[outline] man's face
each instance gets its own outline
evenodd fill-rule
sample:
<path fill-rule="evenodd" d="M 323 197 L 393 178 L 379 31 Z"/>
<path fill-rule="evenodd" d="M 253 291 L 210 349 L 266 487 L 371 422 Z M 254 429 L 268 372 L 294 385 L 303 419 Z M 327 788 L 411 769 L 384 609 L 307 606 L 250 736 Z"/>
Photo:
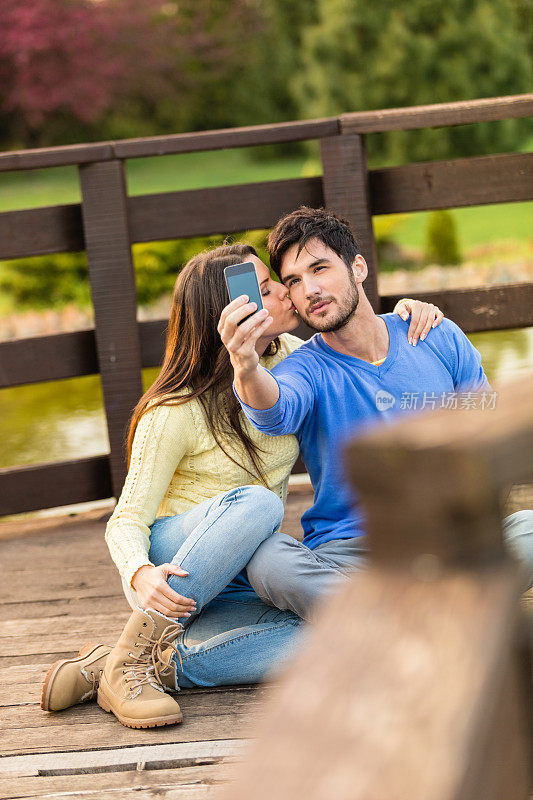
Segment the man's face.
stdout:
<path fill-rule="evenodd" d="M 302 320 L 315 330 L 323 332 L 336 331 L 345 326 L 355 313 L 359 300 L 358 284 L 367 276 L 366 264 L 362 256 L 357 255 L 352 269 L 348 269 L 346 264 L 337 254 L 318 239 L 311 239 L 305 246 L 299 256 L 297 242 L 287 250 L 282 259 L 281 266 L 281 280 L 289 290 L 290 298 Z"/>

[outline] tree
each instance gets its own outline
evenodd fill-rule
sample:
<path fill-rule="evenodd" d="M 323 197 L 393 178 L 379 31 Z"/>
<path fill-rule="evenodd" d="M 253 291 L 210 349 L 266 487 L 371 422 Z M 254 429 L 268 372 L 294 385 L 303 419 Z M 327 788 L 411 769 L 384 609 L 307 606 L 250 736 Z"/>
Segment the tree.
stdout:
<path fill-rule="evenodd" d="M 305 30 L 302 39 L 302 67 L 295 86 L 301 109 L 308 116 L 333 115 L 341 112 L 437 103 L 517 93 L 529 90 L 531 71 L 525 36 L 521 30 L 514 0 L 416 0 L 398 5 L 392 0 L 376 0 L 370 4 L 362 0 L 317 0 L 318 19 Z M 393 162 L 407 158 L 423 160 L 511 149 L 517 145 L 526 128 L 523 120 L 411 132 L 391 132 L 370 138 L 369 154 Z"/>
<path fill-rule="evenodd" d="M 2 0 L 0 12 L 0 122 L 4 144 L 31 146 L 111 136 L 132 136 L 202 127 L 228 120 L 227 101 L 231 91 L 231 77 L 241 70 L 248 39 L 258 16 L 246 0 L 179 0 L 38 0 Z"/>
<path fill-rule="evenodd" d="M 431 213 L 428 220 L 426 236 L 425 255 L 425 259 L 428 264 L 453 265 L 460 263 L 461 259 L 456 230 L 455 220 L 451 212 L 447 210 L 438 210 Z"/>

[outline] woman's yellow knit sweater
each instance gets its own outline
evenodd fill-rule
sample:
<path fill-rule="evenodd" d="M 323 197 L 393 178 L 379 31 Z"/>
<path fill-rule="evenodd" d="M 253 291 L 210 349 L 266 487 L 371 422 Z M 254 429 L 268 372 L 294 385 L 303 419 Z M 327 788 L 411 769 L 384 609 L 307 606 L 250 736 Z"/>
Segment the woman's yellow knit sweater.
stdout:
<path fill-rule="evenodd" d="M 233 442 L 221 436 L 223 445 L 239 463 L 233 463 L 216 443 L 208 428 L 202 407 L 197 399 L 175 406 L 159 406 L 148 411 L 141 417 L 135 433 L 128 474 L 119 501 L 107 524 L 105 536 L 111 555 L 127 588 L 131 587 L 131 579 L 140 567 L 149 564 L 150 527 L 157 517 L 181 514 L 205 500 L 236 487 L 260 482 L 259 478 L 254 480 L 241 464 L 251 467 L 247 454 Z M 258 446 L 269 488 L 285 501 L 289 476 L 299 451 L 296 436 L 268 436 L 255 430 L 243 415 L 243 428 Z M 302 340 L 289 334 L 280 336 L 280 349 L 276 355 L 262 357 L 261 364 L 269 370 L 302 344 Z"/>

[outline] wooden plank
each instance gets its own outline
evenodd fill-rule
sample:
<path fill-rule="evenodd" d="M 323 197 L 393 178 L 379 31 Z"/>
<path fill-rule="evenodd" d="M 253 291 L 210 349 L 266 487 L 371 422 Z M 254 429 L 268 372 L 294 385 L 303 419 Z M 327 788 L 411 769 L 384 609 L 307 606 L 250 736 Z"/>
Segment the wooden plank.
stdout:
<path fill-rule="evenodd" d="M 0 643 L 14 642 L 25 639 L 52 635 L 73 638 L 79 637 L 78 630 L 83 630 L 83 635 L 92 637 L 96 634 L 102 635 L 102 631 L 107 629 L 112 618 L 111 614 L 98 614 L 89 616 L 81 616 L 71 615 L 63 617 L 50 617 L 46 618 L 21 620 L 5 619 L 0 622 Z M 125 610 L 112 623 L 120 632 L 131 614 Z M 113 568 L 113 582 L 116 582 L 116 569 L 110 564 L 105 570 L 104 578 L 109 579 L 109 574 Z M 96 572 L 93 565 L 88 579 L 92 581 Z M 18 572 L 20 582 L 24 581 L 26 576 L 24 572 Z M 43 581 L 48 581 L 51 575 L 51 570 L 49 575 L 43 574 Z M 113 640 L 115 636 L 107 634 L 107 638 Z M 36 577 L 31 573 L 30 579 Z"/>
<path fill-rule="evenodd" d="M 143 368 L 150 367 L 160 367 L 163 361 L 168 323 L 168 319 L 158 319 L 139 323 L 139 330 L 141 350 L 141 362 Z"/>
<path fill-rule="evenodd" d="M 109 553 L 104 540 L 104 533 L 106 524 L 115 505 L 111 500 L 104 508 L 92 509 L 75 514 L 58 514 L 54 516 L 35 516 L 21 519 L 16 518 L 0 523 L 0 555 L 2 566 L 14 573 L 33 567 L 44 559 L 57 559 L 66 553 L 72 566 L 86 566 L 89 562 L 95 565 L 109 565 Z"/>
<path fill-rule="evenodd" d="M 242 230 L 271 227 L 286 212 L 301 204 L 316 206 L 322 205 L 322 183 L 320 178 L 297 178 L 289 180 L 275 181 L 129 197 L 127 201 L 132 243 L 233 232 Z M 80 204 L 68 205 L 0 213 L 0 258 L 19 258 L 49 253 L 84 250 L 84 243 Z"/>
<path fill-rule="evenodd" d="M 472 332 L 533 326 L 533 284 L 520 283 L 491 287 L 483 287 L 471 289 L 447 290 L 409 293 L 410 297 L 437 304 L 446 316 L 459 325 L 464 332 Z M 397 301 L 406 294 L 398 295 L 383 295 L 381 299 L 383 312 L 392 312 Z"/>
<path fill-rule="evenodd" d="M 14 603 L 5 604 L 0 608 L 1 612 L 9 615 L 13 619 L 22 619 L 47 617 L 53 614 L 59 616 L 65 614 L 84 614 L 97 613 L 108 610 L 111 614 L 115 611 L 121 612 L 128 607 L 125 597 L 117 594 L 107 595 L 96 597 L 71 597 L 32 601 L 28 599 Z M 32 660 L 35 665 L 39 660 Z"/>
<path fill-rule="evenodd" d="M 533 92 L 518 95 L 411 107 L 347 113 L 340 116 L 341 133 L 367 133 L 394 130 L 408 130 L 431 127 L 440 127 L 533 116 Z"/>
<path fill-rule="evenodd" d="M 0 342 L 0 387 L 5 388 L 15 386 L 84 376 L 98 373 L 98 362 L 94 329 L 43 336 L 39 336 Z M 160 366 L 164 353 L 166 329 L 168 325 L 168 319 L 138 322 L 138 329 L 140 340 L 142 368 Z"/>
<path fill-rule="evenodd" d="M 2 708 L 3 730 L 16 732 L 22 727 L 53 730 L 57 728 L 69 727 L 74 730 L 80 724 L 86 725 L 95 724 L 100 720 L 112 727 L 118 725 L 113 715 L 106 715 L 96 703 L 90 702 L 71 707 L 63 712 L 47 713 L 37 708 L 37 703 L 34 707 L 24 706 L 6 706 Z M 188 727 L 192 728 L 200 718 L 205 716 L 236 717 L 243 711 L 250 712 L 257 707 L 264 688 L 249 687 L 235 690 L 231 687 L 225 687 L 225 691 L 205 692 L 179 692 L 177 698 L 187 712 Z M 94 749 L 94 743 L 85 742 L 84 749 Z M 179 741 L 181 728 L 174 728 L 178 735 L 175 740 Z M 118 746 L 119 740 L 112 740 L 113 746 Z"/>
<path fill-rule="evenodd" d="M 494 712 L 501 689 L 502 667 L 507 661 L 513 635 L 511 621 L 519 593 L 514 574 L 504 568 L 478 575 L 468 570 L 444 573 L 428 582 L 400 570 L 375 568 L 352 577 L 318 614 L 312 631 L 294 662 L 286 669 L 281 685 L 267 696 L 268 712 L 252 733 L 256 738 L 247 761 L 239 766 L 237 780 L 223 796 L 233 800 L 279 798 L 358 800 L 381 797 L 442 800 L 461 796 L 455 792 L 469 763 L 472 739 L 483 735 L 484 727 Z M 324 641 L 328 641 L 328 653 L 324 654 Z"/>
<path fill-rule="evenodd" d="M 154 790 L 158 796 L 168 796 L 164 790 L 180 787 L 182 791 L 192 788 L 210 787 L 230 780 L 236 768 L 231 756 L 226 757 L 210 756 L 205 755 L 198 758 L 202 765 L 163 769 L 157 768 L 136 769 L 134 764 L 131 768 L 112 772 L 75 773 L 75 777 L 71 775 L 40 775 L 36 777 L 2 777 L 0 772 L 0 794 L 6 800 L 10 798 L 55 797 L 71 796 L 74 787 L 77 795 L 89 798 L 106 796 L 107 792 L 115 796 L 121 791 L 135 791 L 136 798 L 138 792 L 145 790 Z M 241 749 L 237 747 L 235 752 L 239 753 Z"/>
<path fill-rule="evenodd" d="M 338 131 L 338 118 L 329 118 L 262 125 L 145 138 L 47 148 L 0 153 L 0 171 L 30 169 L 97 162 L 108 160 L 200 151 L 299 141 L 335 135 Z"/>
<path fill-rule="evenodd" d="M 113 142 L 100 142 L 92 144 L 79 144 L 56 147 L 33 149 L 0 153 L 0 172 L 53 167 L 79 164 L 113 159 Z"/>
<path fill-rule="evenodd" d="M 0 343 L 0 386 L 5 387 L 93 374 L 98 372 L 94 329 L 83 331 L 10 341 Z M 533 326 L 533 284 L 519 283 L 469 289 L 445 290 L 409 293 L 411 297 L 434 303 L 466 332 Z M 155 367 L 161 364 L 164 352 L 165 334 L 168 320 L 163 319 L 138 323 L 141 346 L 141 367 Z M 381 295 L 382 312 L 392 312 L 396 303 L 403 295 Z M 303 338 L 309 338 L 310 330 L 301 326 L 295 333 Z"/>
<path fill-rule="evenodd" d="M 458 159 L 438 162 L 425 162 L 374 170 L 369 173 L 371 208 L 373 214 L 405 213 L 431 209 L 451 208 L 529 200 L 533 199 L 533 153 L 509 154 Z"/>
<path fill-rule="evenodd" d="M 96 341 L 110 446 L 110 468 L 114 496 L 118 498 L 127 472 L 124 442 L 132 411 L 143 392 L 141 376 L 141 353 L 136 316 L 137 307 L 135 281 L 131 252 L 127 210 L 124 170 L 122 162 L 110 161 L 81 166 L 79 170 L 83 201 L 82 212 L 89 266 L 89 274 L 95 317 Z"/>
<path fill-rule="evenodd" d="M 216 796 L 219 787 L 204 784 L 196 785 L 171 785 L 165 786 L 156 786 L 152 788 L 142 788 L 135 792 L 136 800 L 158 800 L 162 798 L 166 800 L 207 800 Z M 89 790 L 83 793 L 52 793 L 44 796 L 49 800 L 69 800 L 74 797 L 78 800 L 86 797 L 90 800 L 112 800 L 123 795 L 123 790 L 119 788 L 110 788 L 108 789 L 98 789 L 94 791 Z"/>
<path fill-rule="evenodd" d="M 41 691 L 45 676 L 52 662 L 48 659 L 46 663 L 32 664 L 24 664 L 23 670 L 18 666 L 2 666 L 3 658 L 0 662 L 0 673 L 2 680 L 0 687 L 0 710 L 12 706 L 33 706 L 35 711 L 40 702 Z"/>
<path fill-rule="evenodd" d="M 70 567 L 66 572 L 57 569 L 55 565 L 43 564 L 42 567 L 17 573 L 20 577 L 17 582 L 11 582 L 4 581 L 0 588 L 0 597 L 3 602 L 21 602 L 28 597 L 28 586 L 32 586 L 31 596 L 33 600 L 43 600 L 73 597 L 86 597 L 104 595 L 122 595 L 122 588 L 117 570 L 110 562 L 107 566 Z"/>
<path fill-rule="evenodd" d="M 132 197 L 127 201 L 131 225 L 132 241 L 139 242 L 206 235 L 272 227 L 281 216 L 302 204 L 318 207 L 323 203 L 321 178 L 298 178 L 287 180 L 265 182 Z"/>
<path fill-rule="evenodd" d="M 42 255 L 65 251 L 76 252 L 84 250 L 85 246 L 83 235 L 80 204 L 66 205 L 0 213 L 0 259 L 14 259 L 34 255 Z"/>
<path fill-rule="evenodd" d="M 0 470 L 0 516 L 91 501 L 113 496 L 108 456 L 102 455 L 49 464 L 11 468 Z"/>
<path fill-rule="evenodd" d="M 299 141 L 337 135 L 339 128 L 338 118 L 333 117 L 319 119 L 262 125 L 171 135 L 119 141 L 115 143 L 115 153 L 118 158 L 144 157 L 174 153 L 196 152 L 200 151 Z"/>
<path fill-rule="evenodd" d="M 0 153 L 0 171 L 38 168 L 107 160 L 161 155 L 165 154 L 279 143 L 334 136 L 338 133 L 365 133 L 389 130 L 404 130 L 422 127 L 434 127 L 530 116 L 533 112 L 533 94 L 520 95 L 405 108 L 350 113 L 330 118 L 265 125 L 117 141 Z"/>
<path fill-rule="evenodd" d="M 215 797 L 218 790 L 216 785 L 201 784 L 197 785 L 185 785 L 181 784 L 173 785 L 169 782 L 169 785 L 155 786 L 151 788 L 147 785 L 138 790 L 134 788 L 136 800 L 158 800 L 162 798 L 166 800 L 205 800 Z M 82 792 L 73 792 L 49 793 L 45 795 L 32 795 L 36 797 L 45 797 L 49 800 L 70 800 L 74 797 L 78 800 L 85 797 L 89 800 L 112 800 L 123 795 L 123 790 L 119 788 L 101 788 L 93 791 L 89 790 Z M 4 800 L 14 800 L 19 797 L 16 793 Z"/>
<path fill-rule="evenodd" d="M 0 636 L 0 657 L 14 654 L 19 655 L 31 655 L 45 653 L 77 652 L 83 644 L 89 641 L 101 642 L 112 646 L 120 635 L 131 613 L 125 610 L 115 618 L 108 616 L 100 617 L 98 624 L 82 617 L 78 622 L 73 620 L 72 624 L 61 625 L 59 620 L 53 620 L 54 624 L 51 630 L 40 632 L 38 624 L 42 619 L 36 620 L 35 630 L 29 635 L 24 634 L 28 627 L 28 620 L 15 620 L 15 624 L 21 633 Z M 89 578 L 93 584 L 94 575 Z M 72 593 L 77 589 L 73 588 Z"/>
<path fill-rule="evenodd" d="M 368 266 L 369 273 L 364 285 L 365 292 L 375 311 L 379 311 L 380 303 L 377 282 L 377 273 L 378 267 L 375 240 L 372 224 L 365 143 L 362 136 L 344 136 L 321 139 L 321 152 L 323 167 L 324 204 L 330 210 L 347 220 Z"/>
<path fill-rule="evenodd" d="M 273 226 L 279 217 L 302 204 L 317 207 L 323 204 L 322 180 L 317 177 L 267 182 L 130 197 L 127 201 L 132 243 L 233 232 Z M 533 154 L 505 154 L 436 162 L 425 162 L 368 171 L 371 214 L 403 213 L 438 208 L 447 208 L 528 200 L 533 197 L 532 184 Z M 14 258 L 65 251 L 78 251 L 84 248 L 80 205 L 71 205 L 0 213 L 0 258 Z"/>
<path fill-rule="evenodd" d="M 9 341 L 0 343 L 0 386 L 4 387 L 83 376 L 98 373 L 94 328 L 84 331 Z M 435 303 L 466 332 L 533 326 L 533 284 L 520 283 L 470 289 L 415 292 L 410 294 L 413 298 Z M 141 347 L 142 368 L 160 366 L 163 356 L 167 319 L 138 323 Z M 381 296 L 382 312 L 391 312 L 402 294 Z M 309 339 L 309 331 L 297 330 L 296 334 Z"/>
<path fill-rule="evenodd" d="M 59 380 L 98 373 L 98 366 L 94 328 L 88 330 L 0 342 L 0 387 L 4 388 L 12 386 L 55 380 Z"/>
<path fill-rule="evenodd" d="M 51 714 L 30 706 L 2 708 L 3 729 L 2 736 L 2 750 L 4 758 L 0 759 L 0 765 L 4 767 L 5 757 L 37 753 L 50 754 L 67 750 L 88 752 L 121 747 L 128 748 L 149 742 L 154 745 L 158 744 L 246 738 L 251 721 L 257 718 L 261 705 L 260 689 L 248 692 L 236 692 L 216 693 L 212 695 L 179 693 L 178 699 L 184 715 L 183 724 L 152 729 L 148 738 L 146 730 L 136 730 L 120 725 L 114 716 L 106 713 L 94 702 L 72 707 L 62 712 Z"/>

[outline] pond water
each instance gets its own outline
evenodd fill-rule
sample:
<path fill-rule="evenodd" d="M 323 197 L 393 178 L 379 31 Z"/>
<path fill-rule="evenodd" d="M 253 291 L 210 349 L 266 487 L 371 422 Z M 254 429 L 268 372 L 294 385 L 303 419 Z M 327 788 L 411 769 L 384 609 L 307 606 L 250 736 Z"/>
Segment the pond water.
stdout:
<path fill-rule="evenodd" d="M 59 461 L 105 453 L 109 450 L 99 375 L 0 390 L 0 467 Z M 471 334 L 470 338 L 481 354 L 487 375 L 494 387 L 527 372 L 533 372 L 533 328 Z M 148 387 L 157 375 L 158 369 L 143 370 L 144 387 Z"/>

